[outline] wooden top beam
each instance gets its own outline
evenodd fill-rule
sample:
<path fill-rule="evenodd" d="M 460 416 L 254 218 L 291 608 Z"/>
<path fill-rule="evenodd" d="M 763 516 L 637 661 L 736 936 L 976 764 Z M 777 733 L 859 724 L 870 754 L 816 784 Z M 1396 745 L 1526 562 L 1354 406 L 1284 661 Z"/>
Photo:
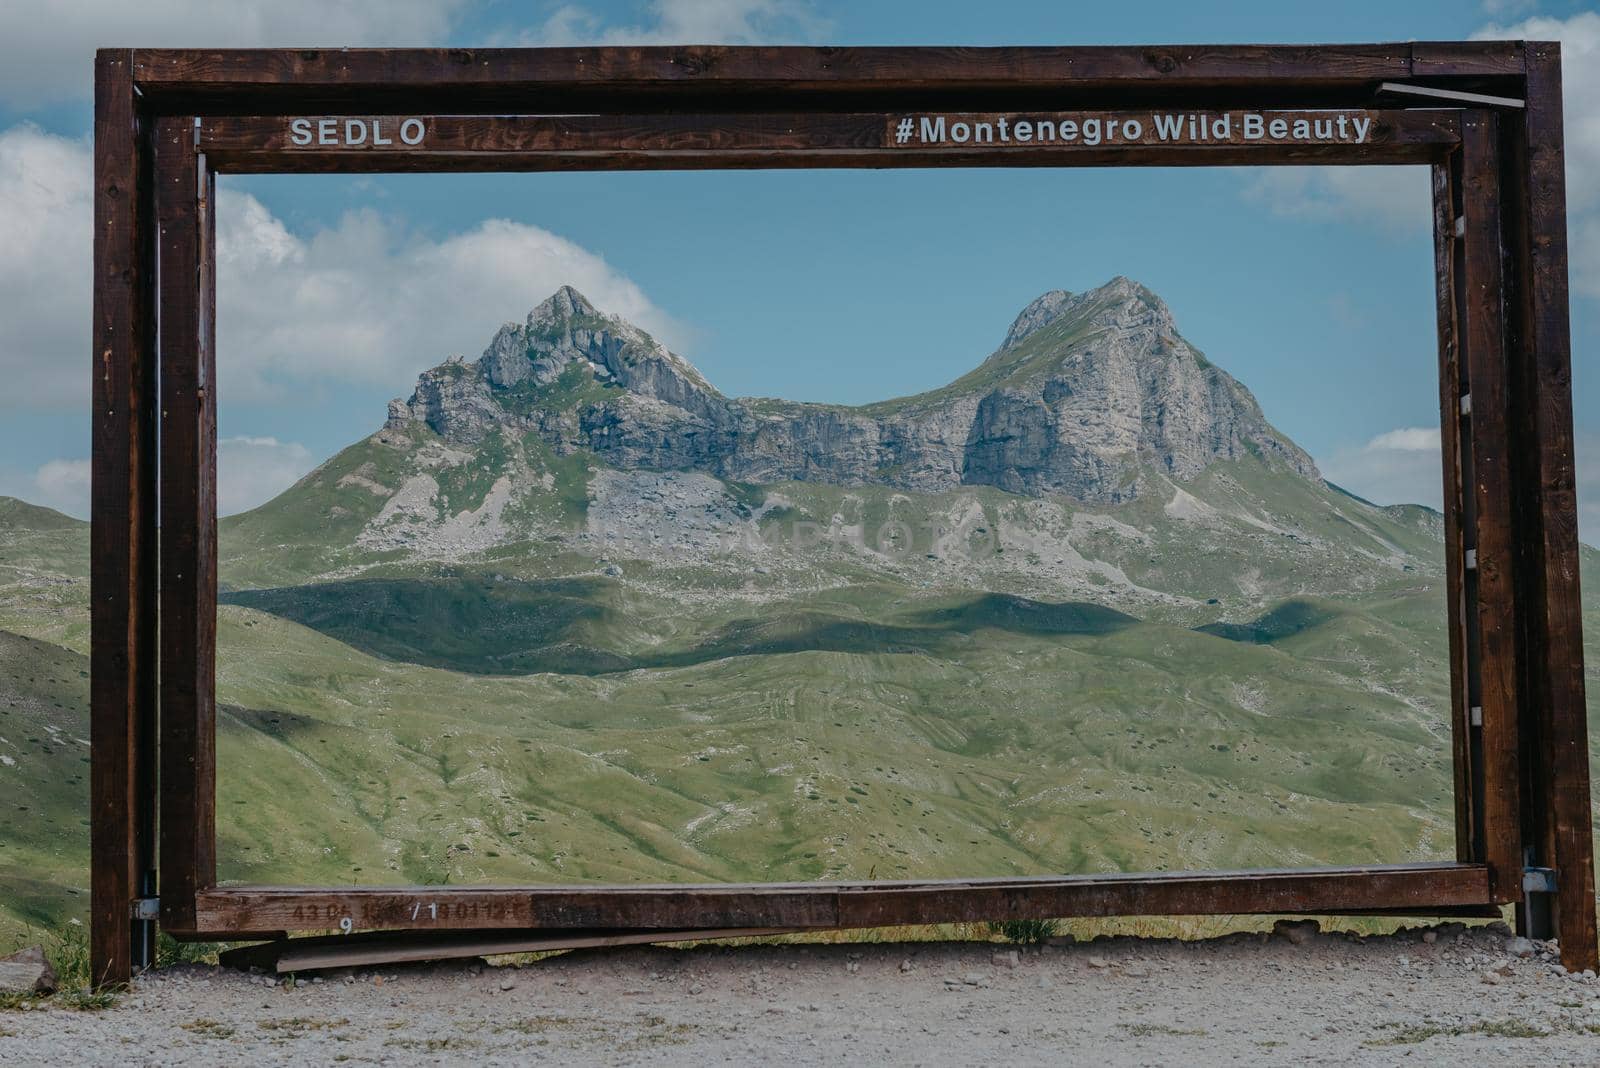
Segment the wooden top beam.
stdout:
<path fill-rule="evenodd" d="M 1369 100 L 1378 83 L 1420 80 L 1461 90 L 1509 90 L 1522 79 L 1525 58 L 1519 42 L 1483 41 L 1332 45 L 1185 45 L 1030 47 L 883 47 L 635 46 L 501 49 L 135 49 L 133 73 L 148 106 L 166 112 L 271 114 L 304 104 L 335 113 L 412 110 L 428 112 L 512 110 L 668 110 L 682 104 L 700 110 L 783 110 L 803 103 L 804 110 L 873 110 L 880 106 L 957 107 L 974 110 L 1029 106 L 1124 103 L 1182 92 L 1185 106 L 1351 104 Z"/>
<path fill-rule="evenodd" d="M 1455 111 L 1167 112 L 1118 110 L 1094 112 L 877 114 L 508 116 L 215 117 L 198 120 L 194 142 L 213 168 L 232 173 L 404 172 L 846 167 L 1194 165 L 1287 164 L 1411 164 L 1432 162 L 1461 141 Z"/>

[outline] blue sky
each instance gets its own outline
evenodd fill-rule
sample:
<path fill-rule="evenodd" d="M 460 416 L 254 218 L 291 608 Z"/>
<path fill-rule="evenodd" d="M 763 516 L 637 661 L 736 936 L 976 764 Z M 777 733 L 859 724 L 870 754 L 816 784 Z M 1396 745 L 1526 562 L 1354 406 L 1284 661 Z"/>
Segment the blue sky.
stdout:
<path fill-rule="evenodd" d="M 1085 289 L 1126 273 L 1167 299 L 1185 337 L 1254 390 L 1271 419 L 1315 455 L 1328 475 L 1377 500 L 1437 500 L 1435 348 L 1426 173 L 1417 168 L 1359 170 L 992 170 L 241 178 L 224 180 L 220 344 L 225 505 L 252 504 L 381 422 L 385 403 L 450 351 L 476 356 L 501 320 L 520 317 L 563 280 L 660 334 L 726 392 L 858 403 L 938 386 L 972 367 L 993 349 L 1017 310 L 1047 288 Z M 1593 3 L 1460 2 L 1277 4 L 836 3 L 825 0 L 677 0 L 579 4 L 401 0 L 291 0 L 217 10 L 190 0 L 131 5 L 85 0 L 77 4 L 10 3 L 0 15 L 0 322 L 0 373 L 25 386 L 0 399 L 0 490 L 81 513 L 87 481 L 88 61 L 95 44 L 486 44 L 654 41 L 1013 44 L 1450 39 L 1478 35 L 1561 36 L 1567 45 L 1572 168 L 1575 376 L 1585 537 L 1600 540 L 1600 192 L 1600 73 L 1600 14 Z"/>

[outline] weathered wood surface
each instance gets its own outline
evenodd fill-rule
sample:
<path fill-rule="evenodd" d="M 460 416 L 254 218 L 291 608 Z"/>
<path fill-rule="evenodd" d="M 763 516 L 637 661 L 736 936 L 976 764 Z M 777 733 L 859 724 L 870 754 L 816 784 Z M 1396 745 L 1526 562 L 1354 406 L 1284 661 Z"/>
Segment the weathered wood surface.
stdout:
<path fill-rule="evenodd" d="M 1477 569 L 1466 576 L 1474 616 L 1469 633 L 1476 644 L 1477 702 L 1482 709 L 1480 797 L 1484 855 L 1496 901 L 1513 902 L 1521 897 L 1522 856 L 1519 796 L 1521 777 L 1518 731 L 1517 607 L 1512 519 L 1512 450 L 1509 438 L 1509 396 L 1501 254 L 1501 226 L 1497 120 L 1491 112 L 1471 111 L 1463 119 L 1462 216 L 1465 225 L 1458 290 L 1466 384 L 1472 400 L 1468 419 L 1471 485 L 1462 488 L 1473 497 L 1470 538 L 1476 550 Z"/>
<path fill-rule="evenodd" d="M 151 48 L 133 53 L 137 79 L 146 93 L 221 88 L 239 93 L 268 88 L 335 88 L 342 91 L 384 90 L 400 83 L 427 88 L 486 86 L 508 90 L 554 90 L 576 86 L 617 90 L 682 90 L 696 85 L 725 90 L 779 90 L 808 93 L 872 90 L 934 90 L 984 88 L 1059 90 L 1065 85 L 1123 89 L 1152 82 L 1173 86 L 1236 86 L 1250 91 L 1272 85 L 1332 85 L 1412 78 L 1505 78 L 1523 74 L 1523 55 L 1517 42 L 1399 42 L 1374 45 L 1096 45 L 953 48 L 946 46 L 580 46 L 576 48 L 394 48 L 175 50 Z"/>
<path fill-rule="evenodd" d="M 716 885 L 352 888 L 222 887 L 200 893 L 197 910 L 200 923 L 209 930 L 244 933 L 269 929 L 316 931 L 335 929 L 347 918 L 352 930 L 521 928 L 694 929 L 761 927 L 828 928 L 1073 916 L 1315 913 L 1447 909 L 1490 903 L 1488 871 L 1484 865 L 1441 863 L 1302 870 L 1131 874 L 905 882 Z"/>
<path fill-rule="evenodd" d="M 521 932 L 506 930 L 367 932 L 352 935 L 318 936 L 288 939 L 232 949 L 219 954 L 220 963 L 229 967 L 270 969 L 280 974 L 338 967 L 362 967 L 380 964 L 663 943 L 762 937 L 799 933 L 799 928 L 761 928 L 634 931 L 565 931 Z"/>
<path fill-rule="evenodd" d="M 630 46 L 537 49 L 139 50 L 135 55 L 138 82 L 154 106 L 208 113 L 230 107 L 261 114 L 280 110 L 264 100 L 319 102 L 346 109 L 360 95 L 379 96 L 417 111 L 416 100 L 443 100 L 465 110 L 522 110 L 533 100 L 550 111 L 626 110 L 667 91 L 684 107 L 714 101 L 727 110 L 780 110 L 783 102 L 805 97 L 808 107 L 870 110 L 861 100 L 947 107 L 959 96 L 968 108 L 1025 104 L 1059 107 L 1117 92 L 1127 102 L 1152 94 L 1180 94 L 1187 107 L 1231 99 L 1238 104 L 1311 102 L 1329 105 L 1365 102 L 1379 82 L 1424 79 L 1462 89 L 1500 89 L 1521 79 L 1523 56 L 1515 41 L 1329 45 L 1199 45 L 1024 47 L 822 47 Z"/>
<path fill-rule="evenodd" d="M 1481 860 L 1477 779 L 1477 728 L 1473 727 L 1471 712 L 1474 696 L 1468 684 L 1466 605 L 1463 577 L 1465 570 L 1465 546 L 1462 526 L 1464 493 L 1461 402 L 1468 389 L 1460 358 L 1461 335 L 1457 303 L 1457 262 L 1461 253 L 1454 231 L 1455 219 L 1460 216 L 1460 152 L 1453 152 L 1448 160 L 1433 165 L 1432 180 L 1440 422 L 1441 429 L 1447 625 L 1451 687 L 1451 730 L 1457 860 L 1464 862 Z"/>
<path fill-rule="evenodd" d="M 1524 711 L 1527 737 L 1532 741 L 1526 840 L 1537 860 L 1557 870 L 1556 924 L 1564 963 L 1570 970 L 1600 969 L 1596 920 L 1575 484 L 1560 46 L 1544 42 L 1526 45 L 1526 110 L 1513 121 L 1508 213 L 1517 217 L 1509 254 L 1519 276 L 1513 308 L 1522 350 L 1518 355 L 1520 451 L 1524 458 L 1518 540 L 1523 548 L 1524 643 L 1529 652 Z"/>
<path fill-rule="evenodd" d="M 1123 110 L 1087 112 L 1022 112 L 1005 114 L 936 113 L 951 125 L 956 121 L 1016 124 L 1094 119 L 1141 122 L 1138 142 L 1087 144 L 1082 137 L 1072 142 L 896 143 L 896 126 L 908 117 L 916 123 L 929 112 L 879 112 L 864 114 L 497 116 L 493 117 L 364 115 L 340 119 L 314 116 L 210 117 L 201 122 L 200 147 L 217 170 L 239 172 L 292 172 L 855 167 L 1035 165 L 1046 166 L 1428 163 L 1460 141 L 1455 111 L 1362 110 L 1336 113 L 1372 121 L 1366 140 L 1321 143 L 1277 138 L 1245 139 L 1241 112 L 1217 112 L 1211 117 L 1232 116 L 1231 138 L 1167 144 L 1158 139 L 1151 112 Z M 407 145 L 399 135 L 403 121 L 421 121 L 426 132 L 419 144 Z M 1272 112 L 1271 119 L 1334 121 L 1328 113 Z M 314 143 L 296 146 L 293 122 L 309 122 Z M 341 143 L 317 144 L 331 129 Z"/>
<path fill-rule="evenodd" d="M 157 212 L 160 236 L 162 496 L 161 579 L 161 865 L 161 920 L 164 928 L 194 930 L 194 893 L 215 882 L 216 394 L 215 390 L 213 177 L 201 173 L 189 118 L 162 118 L 156 126 Z"/>
<path fill-rule="evenodd" d="M 91 663 L 90 729 L 93 759 L 90 792 L 91 905 L 90 918 L 91 968 L 98 983 L 126 982 L 135 961 L 130 907 L 150 866 L 154 827 L 151 817 L 156 787 L 152 757 L 155 704 L 154 357 L 147 294 L 150 278 L 148 180 L 131 77 L 131 52 L 106 49 L 96 59 L 92 390 Z"/>

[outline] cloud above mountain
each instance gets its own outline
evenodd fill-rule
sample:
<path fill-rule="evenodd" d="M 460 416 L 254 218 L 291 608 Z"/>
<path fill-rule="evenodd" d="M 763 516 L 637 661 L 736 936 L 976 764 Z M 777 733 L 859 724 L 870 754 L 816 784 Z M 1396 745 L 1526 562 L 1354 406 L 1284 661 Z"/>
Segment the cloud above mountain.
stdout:
<path fill-rule="evenodd" d="M 220 383 L 224 403 L 278 402 L 307 382 L 380 383 L 399 393 L 421 369 L 452 353 L 476 356 L 485 344 L 485 324 L 521 320 L 535 302 L 562 284 L 576 284 L 603 305 L 671 343 L 681 342 L 690 331 L 651 302 L 640 287 L 609 265 L 603 257 L 543 228 L 507 219 L 488 219 L 461 233 L 435 239 L 416 234 L 403 223 L 367 209 L 347 213 L 333 227 L 297 235 L 253 196 L 225 190 L 219 197 L 218 244 L 218 349 L 228 357 Z"/>
<path fill-rule="evenodd" d="M 1327 480 L 1380 504 L 1421 503 L 1437 509 L 1442 507 L 1442 468 L 1440 431 L 1438 427 L 1403 427 L 1377 435 L 1359 447 L 1338 450 L 1328 457 L 1318 459 L 1318 465 Z"/>
<path fill-rule="evenodd" d="M 1600 11 L 1583 11 L 1566 18 L 1535 16 L 1513 23 L 1485 25 L 1472 36 L 1476 39 L 1553 40 L 1561 42 L 1571 270 L 1575 294 L 1600 299 L 1600 183 L 1592 179 L 1600 170 Z M 1432 224 L 1427 168 L 1418 167 L 1309 167 L 1259 169 L 1245 177 L 1241 196 L 1279 217 L 1363 224 L 1385 232 L 1428 230 Z"/>
<path fill-rule="evenodd" d="M 297 233 L 251 195 L 224 189 L 218 199 L 218 349 L 224 356 L 220 386 L 225 402 L 275 402 L 327 383 L 366 383 L 402 390 L 418 372 L 452 351 L 476 355 L 484 344 L 484 324 L 522 319 L 535 301 L 565 282 L 578 285 L 598 301 L 671 343 L 681 343 L 690 331 L 651 302 L 641 288 L 589 249 L 542 228 L 510 219 L 487 219 L 467 230 L 434 239 L 369 209 L 347 213 L 331 226 Z M 29 383 L 29 390 L 0 393 L 0 407 L 77 410 L 87 403 L 92 215 L 89 144 L 21 124 L 0 133 L 0 281 L 0 376 Z"/>

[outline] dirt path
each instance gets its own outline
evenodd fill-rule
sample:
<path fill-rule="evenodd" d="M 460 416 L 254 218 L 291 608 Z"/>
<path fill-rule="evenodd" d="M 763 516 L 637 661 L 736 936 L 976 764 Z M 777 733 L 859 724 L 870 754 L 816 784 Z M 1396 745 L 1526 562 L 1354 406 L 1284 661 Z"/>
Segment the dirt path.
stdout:
<path fill-rule="evenodd" d="M 1366 939 L 1322 934 L 1299 942 L 1251 934 L 1198 943 L 1120 939 L 1019 951 L 984 943 L 900 943 L 625 950 L 571 954 L 516 968 L 458 964 L 392 968 L 285 983 L 213 968 L 187 967 L 140 979 L 117 1007 L 98 1014 L 49 1009 L 0 1014 L 0 1064 L 528 1064 L 851 1063 L 913 1065 L 1492 1063 L 1541 1066 L 1600 1063 L 1600 982 L 1559 971 L 1546 945 L 1510 940 L 1502 933 L 1446 927 L 1426 937 L 1418 933 Z"/>

